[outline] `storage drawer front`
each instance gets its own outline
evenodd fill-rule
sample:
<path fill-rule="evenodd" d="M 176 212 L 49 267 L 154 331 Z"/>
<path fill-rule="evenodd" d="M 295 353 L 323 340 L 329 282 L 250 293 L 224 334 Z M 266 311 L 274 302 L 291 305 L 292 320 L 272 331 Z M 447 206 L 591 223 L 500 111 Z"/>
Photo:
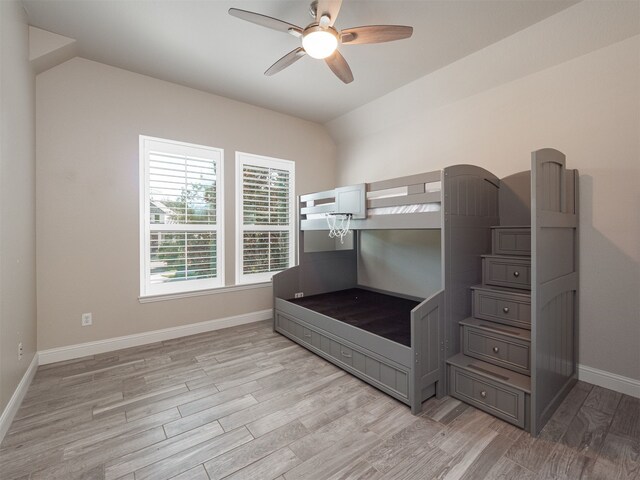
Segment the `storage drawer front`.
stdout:
<path fill-rule="evenodd" d="M 505 229 L 497 228 L 493 230 L 493 254 L 500 255 L 530 255 L 531 251 L 531 236 L 530 229 Z"/>
<path fill-rule="evenodd" d="M 276 326 L 280 330 L 287 333 L 297 341 L 313 350 L 323 353 L 335 363 L 341 366 L 345 366 L 370 380 L 373 385 L 384 386 L 403 398 L 408 399 L 409 385 L 409 379 L 408 372 L 399 369 L 355 348 L 349 347 L 337 340 L 310 329 L 302 325 L 295 320 L 276 311 Z"/>
<path fill-rule="evenodd" d="M 530 262 L 518 261 L 512 261 L 504 259 L 488 258 L 483 258 L 483 283 L 490 285 L 494 285 L 501 286 L 524 289 L 530 289 Z"/>
<path fill-rule="evenodd" d="M 518 341 L 510 337 L 487 332 L 470 326 L 465 325 L 463 328 L 463 346 L 464 354 L 526 375 L 530 375 L 530 347 L 529 342 L 523 341 Z"/>
<path fill-rule="evenodd" d="M 310 333 L 311 332 L 298 323 L 286 316 L 281 314 L 277 314 L 276 319 L 276 324 L 279 328 L 295 337 L 299 340 L 305 343 L 310 343 L 306 336 L 305 338 L 304 330 L 306 330 Z"/>
<path fill-rule="evenodd" d="M 331 354 L 334 358 L 343 363 L 349 365 L 353 365 L 353 350 L 349 348 L 344 346 L 340 343 L 331 339 Z"/>
<path fill-rule="evenodd" d="M 453 366 L 449 366 L 451 395 L 522 428 L 525 426 L 525 392 L 494 382 Z"/>
<path fill-rule="evenodd" d="M 518 298 L 502 293 L 473 290 L 473 317 L 523 328 L 530 329 L 531 319 L 531 310 L 530 303 Z"/>

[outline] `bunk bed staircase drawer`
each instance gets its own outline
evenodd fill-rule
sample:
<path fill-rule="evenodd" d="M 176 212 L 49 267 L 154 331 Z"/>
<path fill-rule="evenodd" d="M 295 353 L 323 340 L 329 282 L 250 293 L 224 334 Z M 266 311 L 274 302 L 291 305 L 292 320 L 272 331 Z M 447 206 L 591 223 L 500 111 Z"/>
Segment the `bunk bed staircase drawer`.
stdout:
<path fill-rule="evenodd" d="M 356 345 L 351 345 L 332 336 L 307 327 L 297 320 L 276 311 L 276 329 L 290 338 L 332 362 L 402 401 L 408 402 L 409 382 L 408 372 L 384 360 L 379 356 L 360 348 Z"/>
<path fill-rule="evenodd" d="M 450 375 L 450 391 L 451 395 L 520 427 L 525 429 L 525 392 L 485 378 L 470 371 L 461 369 L 451 364 L 449 371 Z"/>
<path fill-rule="evenodd" d="M 477 318 L 522 328 L 531 329 L 531 312 L 530 295 L 524 294 L 504 292 L 494 289 L 484 289 L 480 287 L 472 287 L 473 291 L 473 316 Z"/>
<path fill-rule="evenodd" d="M 463 324 L 463 354 L 530 376 L 530 342 L 525 339 L 517 339 L 506 331 L 503 335 L 493 327 L 482 322 L 477 322 L 477 325 Z"/>
<path fill-rule="evenodd" d="M 493 255 L 517 255 L 526 256 L 531 254 L 531 232 L 530 228 L 526 227 L 517 228 L 513 227 L 494 227 L 492 230 Z"/>
<path fill-rule="evenodd" d="M 531 281 L 531 262 L 530 258 L 521 257 L 483 256 L 483 283 L 487 285 L 495 285 L 499 286 L 523 289 L 530 289 Z"/>

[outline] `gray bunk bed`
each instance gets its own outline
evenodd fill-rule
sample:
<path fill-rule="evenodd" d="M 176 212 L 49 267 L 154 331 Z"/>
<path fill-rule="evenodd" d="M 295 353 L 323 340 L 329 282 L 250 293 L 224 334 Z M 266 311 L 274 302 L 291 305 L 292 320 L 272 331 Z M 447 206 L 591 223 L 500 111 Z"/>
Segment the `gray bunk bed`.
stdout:
<path fill-rule="evenodd" d="M 299 232 L 298 265 L 273 276 L 274 308 L 274 329 L 313 352 L 410 406 L 413 413 L 421 412 L 422 402 L 434 395 L 443 396 L 447 393 L 445 361 L 450 351 L 459 351 L 457 323 L 470 315 L 471 306 L 468 291 L 471 286 L 482 281 L 481 254 L 488 252 L 491 244 L 491 226 L 498 224 L 499 179 L 484 169 L 469 165 L 457 165 L 437 171 L 303 195 L 299 197 Z M 437 232 L 439 247 L 434 255 L 438 266 L 435 279 L 421 297 L 393 289 L 378 290 L 361 284 L 358 266 L 361 250 L 360 234 L 368 230 L 429 230 Z M 328 230 L 325 214 L 350 213 L 354 248 L 323 251 L 305 251 L 305 233 Z"/>

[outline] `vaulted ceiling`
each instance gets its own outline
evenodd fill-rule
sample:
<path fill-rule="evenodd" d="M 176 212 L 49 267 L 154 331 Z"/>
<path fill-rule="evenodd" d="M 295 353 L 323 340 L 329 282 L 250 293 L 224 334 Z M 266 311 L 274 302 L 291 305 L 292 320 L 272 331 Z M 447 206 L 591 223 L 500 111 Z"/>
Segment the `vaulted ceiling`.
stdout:
<path fill-rule="evenodd" d="M 258 12 L 301 26 L 311 23 L 308 2 L 299 1 L 199 1 L 181 0 L 147 1 L 112 0 L 23 0 L 31 25 L 76 39 L 79 54 L 85 58 L 318 122 L 326 122 L 391 91 L 532 25 L 574 4 L 576 0 L 540 0 L 518 1 L 492 0 L 454 0 L 402 1 L 344 0 L 336 25 L 337 29 L 370 24 L 400 24 L 414 26 L 413 38 L 390 43 L 371 45 L 344 45 L 339 48 L 351 67 L 356 81 L 347 85 L 339 81 L 322 61 L 306 57 L 271 78 L 262 73 L 281 56 L 299 46 L 300 41 L 294 37 L 231 17 L 227 12 L 232 7 Z"/>

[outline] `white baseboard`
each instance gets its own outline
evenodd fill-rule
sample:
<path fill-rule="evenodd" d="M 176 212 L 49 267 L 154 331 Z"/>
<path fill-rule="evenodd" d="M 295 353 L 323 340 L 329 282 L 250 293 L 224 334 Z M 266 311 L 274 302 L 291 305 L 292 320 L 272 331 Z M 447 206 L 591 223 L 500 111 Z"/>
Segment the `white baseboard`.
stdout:
<path fill-rule="evenodd" d="M 39 354 L 36 352 L 30 364 L 0 417 L 0 443 L 1 443 L 13 420 L 25 396 L 39 365 Z"/>
<path fill-rule="evenodd" d="M 39 364 L 42 365 L 79 358 L 152 343 L 216 330 L 264 320 L 272 318 L 273 311 L 269 309 L 228 317 L 176 327 L 169 328 L 97 341 L 39 351 Z"/>
<path fill-rule="evenodd" d="M 583 365 L 578 365 L 578 376 L 579 380 L 635 397 L 640 399 L 640 381 L 630 378 L 608 372 Z"/>

